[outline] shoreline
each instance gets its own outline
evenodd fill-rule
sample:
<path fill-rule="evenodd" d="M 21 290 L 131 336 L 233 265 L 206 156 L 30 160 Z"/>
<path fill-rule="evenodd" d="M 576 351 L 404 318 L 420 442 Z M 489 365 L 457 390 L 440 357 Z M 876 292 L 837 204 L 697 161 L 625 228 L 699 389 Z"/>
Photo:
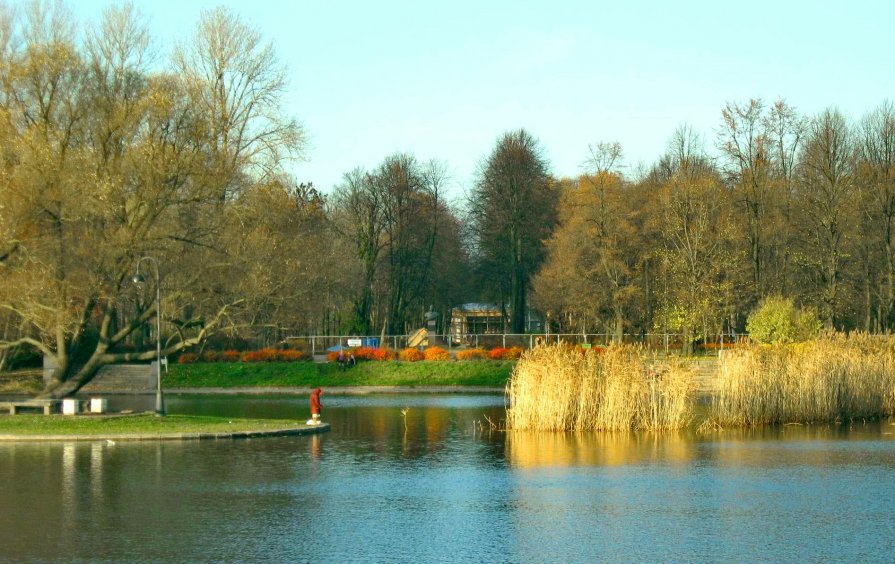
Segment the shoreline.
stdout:
<path fill-rule="evenodd" d="M 18 442 L 58 442 L 79 441 L 107 442 L 111 447 L 117 441 L 139 442 L 154 441 L 185 441 L 228 440 L 275 437 L 312 435 L 331 431 L 331 425 L 325 422 L 315 425 L 289 420 L 262 420 L 235 418 L 231 419 L 175 415 L 159 418 L 150 412 L 131 414 L 87 415 L 51 415 L 27 414 L 3 416 L 0 420 L 0 444 Z"/>
<path fill-rule="evenodd" d="M 329 386 L 324 385 L 312 387 L 236 387 L 230 388 L 212 387 L 171 388 L 162 390 L 167 394 L 212 395 L 308 395 L 317 387 L 323 388 L 325 395 L 354 395 L 387 394 L 438 393 L 477 393 L 486 394 L 505 393 L 504 387 L 455 386 Z"/>
<path fill-rule="evenodd" d="M 330 423 L 323 423 L 315 426 L 306 425 L 302 427 L 280 429 L 213 433 L 174 433 L 152 434 L 148 433 L 130 434 L 108 434 L 96 435 L 84 434 L 62 435 L 22 435 L 0 434 L 0 443 L 36 441 L 34 442 L 69 441 L 126 441 L 143 442 L 147 441 L 202 440 L 231 440 L 270 437 L 311 435 L 330 431 Z"/>

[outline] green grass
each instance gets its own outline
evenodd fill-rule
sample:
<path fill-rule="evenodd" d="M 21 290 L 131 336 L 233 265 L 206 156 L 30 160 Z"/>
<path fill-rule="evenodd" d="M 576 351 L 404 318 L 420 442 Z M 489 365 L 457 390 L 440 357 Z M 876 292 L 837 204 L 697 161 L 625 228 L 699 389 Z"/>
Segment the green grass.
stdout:
<path fill-rule="evenodd" d="M 506 384 L 515 363 L 506 361 L 382 362 L 361 362 L 349 369 L 341 370 L 337 365 L 306 362 L 230 363 L 202 363 L 179 365 L 172 365 L 169 373 L 163 376 L 163 387 L 168 388 L 201 387 L 292 387 L 339 386 L 444 386 L 501 387 Z"/>
<path fill-rule="evenodd" d="M 305 421 L 283 420 L 226 418 L 203 416 L 171 415 L 160 417 L 150 414 L 108 417 L 94 416 L 69 416 L 55 415 L 51 416 L 23 414 L 12 416 L 0 416 L 0 435 L 131 435 L 197 433 L 249 432 L 293 428 L 303 425 Z"/>

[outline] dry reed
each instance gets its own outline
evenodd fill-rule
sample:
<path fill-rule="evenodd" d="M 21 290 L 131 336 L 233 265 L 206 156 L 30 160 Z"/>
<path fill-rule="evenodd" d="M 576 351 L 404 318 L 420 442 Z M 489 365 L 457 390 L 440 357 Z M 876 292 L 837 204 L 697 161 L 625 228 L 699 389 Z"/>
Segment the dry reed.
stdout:
<path fill-rule="evenodd" d="M 546 431 L 573 430 L 665 430 L 683 428 L 692 417 L 695 387 L 692 367 L 680 361 L 660 360 L 652 353 L 640 347 L 627 345 L 611 346 L 605 352 L 593 351 L 583 352 L 579 349 L 558 345 L 538 347 L 525 353 L 519 361 L 507 386 L 508 401 L 507 422 L 509 428 Z"/>
<path fill-rule="evenodd" d="M 895 337 L 854 334 L 827 336 L 811 342 L 792 345 L 759 345 L 726 352 L 720 363 L 717 394 L 713 399 L 711 413 L 712 423 L 724 426 L 739 426 L 784 423 L 801 423 L 879 418 L 892 415 L 895 404 Z"/>

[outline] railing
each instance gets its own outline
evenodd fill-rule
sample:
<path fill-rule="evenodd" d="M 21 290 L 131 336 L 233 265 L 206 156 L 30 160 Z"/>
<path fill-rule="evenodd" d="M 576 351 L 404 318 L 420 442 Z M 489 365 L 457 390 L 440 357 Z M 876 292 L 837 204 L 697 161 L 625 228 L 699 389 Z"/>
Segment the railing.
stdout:
<path fill-rule="evenodd" d="M 529 349 L 538 344 L 564 343 L 597 346 L 606 346 L 613 342 L 640 343 L 657 350 L 662 349 L 666 352 L 681 348 L 683 344 L 683 334 L 660 333 L 623 334 L 620 341 L 612 333 L 526 333 L 522 334 L 506 333 L 451 333 L 447 334 L 429 334 L 429 345 L 436 344 L 449 348 L 460 347 L 488 348 L 516 346 Z M 351 348 L 358 346 L 383 346 L 398 350 L 407 347 L 411 335 L 396 335 L 297 335 L 286 337 L 287 342 L 300 345 L 314 354 L 322 354 L 329 348 L 336 346 Z M 734 333 L 727 333 L 704 338 L 700 337 L 696 346 L 720 351 L 746 336 Z"/>

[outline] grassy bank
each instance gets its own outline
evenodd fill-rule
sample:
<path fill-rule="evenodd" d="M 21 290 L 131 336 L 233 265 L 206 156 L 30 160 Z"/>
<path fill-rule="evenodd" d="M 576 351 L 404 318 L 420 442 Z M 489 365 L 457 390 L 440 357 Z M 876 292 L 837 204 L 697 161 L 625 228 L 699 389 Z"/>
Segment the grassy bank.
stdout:
<path fill-rule="evenodd" d="M 39 435 L 69 436 L 138 435 L 153 435 L 195 433 L 232 433 L 266 431 L 302 427 L 305 421 L 286 420 L 221 418 L 217 417 L 174 415 L 159 417 L 150 414 L 129 416 L 111 417 L 81 416 L 76 417 L 31 415 L 0 416 L 0 435 L 32 436 Z"/>
<path fill-rule="evenodd" d="M 503 387 L 509 378 L 515 363 L 506 361 L 421 362 L 371 362 L 360 362 L 352 368 L 341 371 L 337 365 L 305 362 L 223 363 L 205 363 L 172 365 L 169 373 L 163 377 L 164 388 L 217 387 L 224 388 L 245 387 L 382 386 L 448 386 Z"/>
<path fill-rule="evenodd" d="M 604 353 L 593 351 L 584 353 L 576 348 L 561 346 L 539 347 L 525 353 L 514 371 L 508 390 L 510 405 L 506 415 L 509 428 L 551 431 L 562 430 L 585 430 L 676 429 L 685 426 L 692 416 L 696 391 L 693 364 L 674 359 L 660 360 L 655 354 L 636 346 L 609 346 Z"/>

